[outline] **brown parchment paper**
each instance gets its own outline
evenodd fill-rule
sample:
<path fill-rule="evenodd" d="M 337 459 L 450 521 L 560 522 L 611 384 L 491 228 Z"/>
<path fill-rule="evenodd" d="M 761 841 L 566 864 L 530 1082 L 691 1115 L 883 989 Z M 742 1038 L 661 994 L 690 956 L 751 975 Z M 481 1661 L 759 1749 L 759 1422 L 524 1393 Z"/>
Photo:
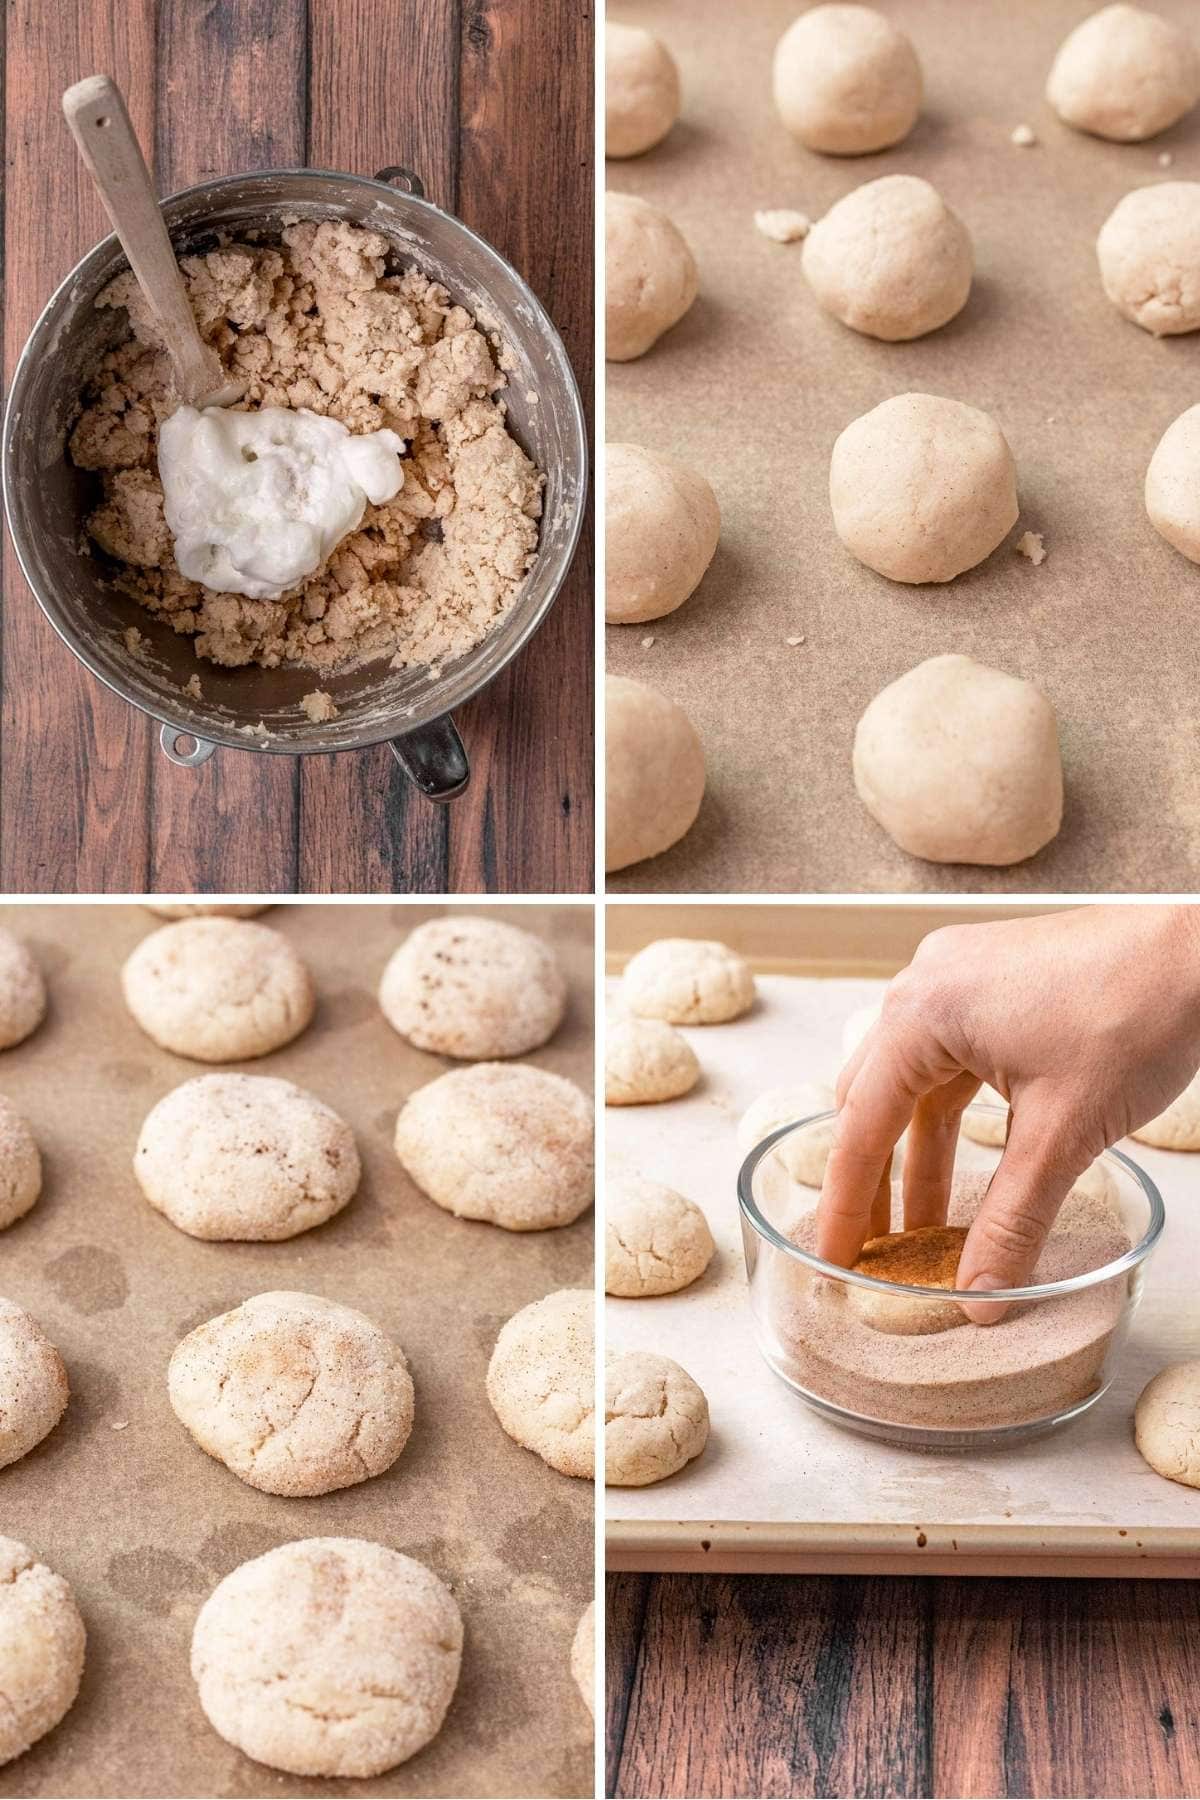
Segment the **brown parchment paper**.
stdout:
<path fill-rule="evenodd" d="M 48 976 L 52 1009 L 37 1034 L 0 1057 L 0 1089 L 29 1117 L 45 1157 L 45 1193 L 27 1217 L 0 1235 L 0 1293 L 29 1308 L 61 1350 L 73 1392 L 65 1419 L 31 1454 L 0 1472 L 0 1532 L 21 1539 L 71 1582 L 89 1631 L 82 1694 L 59 1728 L 0 1772 L 0 1796 L 579 1795 L 592 1792 L 591 1725 L 567 1669 L 572 1634 L 593 1587 L 593 1486 L 557 1474 L 505 1436 L 485 1399 L 485 1367 L 501 1323 L 545 1291 L 592 1281 L 592 1216 L 562 1230 L 519 1235 L 452 1218 L 414 1189 L 391 1151 L 395 1115 L 404 1096 L 451 1065 L 410 1048 L 381 1018 L 374 995 L 385 960 L 411 925 L 443 909 L 389 904 L 276 906 L 262 918 L 289 938 L 311 967 L 320 998 L 315 1022 L 292 1046 L 240 1068 L 293 1078 L 335 1106 L 354 1128 L 364 1160 L 364 1182 L 347 1208 L 325 1226 L 281 1244 L 203 1243 L 187 1237 L 147 1206 L 130 1166 L 141 1119 L 162 1093 L 205 1068 L 158 1049 L 126 1014 L 118 987 L 121 961 L 158 920 L 137 905 L 0 907 L 0 922 L 29 942 Z M 438 1739 L 404 1766 L 371 1781 L 308 1780 L 281 1774 L 243 1756 L 214 1733 L 200 1709 L 187 1662 L 195 1613 L 215 1584 L 239 1563 L 291 1538 L 347 1534 L 382 1540 L 425 1561 L 451 1585 L 464 1615 L 466 1641 L 460 1685 Z M 253 1293 L 274 1288 L 313 1290 L 365 1311 L 405 1347 L 417 1391 L 414 1433 L 397 1463 L 381 1477 L 324 1497 L 293 1501 L 255 1492 L 199 1450 L 171 1412 L 164 1383 L 168 1357 L 183 1333 Z M 593 955 L 590 907 L 488 908 L 545 935 L 558 949 L 571 980 L 570 1014 L 553 1042 L 528 1059 L 591 1087 Z"/>
<path fill-rule="evenodd" d="M 655 684 L 684 704 L 705 742 L 709 789 L 696 827 L 667 854 L 609 878 L 615 892 L 944 891 L 1191 891 L 1200 865 L 1200 572 L 1154 533 L 1142 505 L 1143 472 L 1163 429 L 1198 396 L 1200 337 L 1156 340 L 1119 316 L 1102 293 L 1093 246 L 1101 223 L 1127 190 L 1164 178 L 1200 179 L 1200 111 L 1145 145 L 1120 146 L 1069 131 L 1041 98 L 1056 45 L 1095 5 L 1082 0 L 880 0 L 880 8 L 912 34 L 927 78 L 923 116 L 902 146 L 867 158 L 827 158 L 802 149 L 776 120 L 769 91 L 773 44 L 801 7 L 796 0 L 619 1 L 612 16 L 659 31 L 682 68 L 684 116 L 662 145 L 641 158 L 607 163 L 608 184 L 663 205 L 689 238 L 700 268 L 700 296 L 686 319 L 639 361 L 607 365 L 607 435 L 676 453 L 710 476 L 722 508 L 722 542 L 703 586 L 670 618 L 608 631 L 608 668 Z M 855 796 L 849 761 L 856 720 L 879 689 L 926 657 L 954 650 L 1037 681 L 1058 711 L 1068 790 L 1061 834 L 1034 859 L 1007 871 L 933 865 L 905 856 L 867 815 Z M 1018 462 L 1021 523 L 988 561 L 945 587 L 893 585 L 853 560 L 835 537 L 827 499 L 828 455 L 841 428 L 891 395 L 914 389 L 958 398 L 994 415 Z M 976 282 L 965 312 L 940 331 L 909 344 L 883 344 L 850 331 L 820 311 L 801 276 L 801 244 L 779 247 L 755 231 L 755 209 L 793 206 L 815 218 L 856 185 L 890 172 L 929 178 L 969 225 L 976 251 Z M 1048 559 L 1036 569 L 1011 547 L 1026 528 L 1044 532 Z M 1163 0 L 1157 10 L 1196 30 L 1195 7 Z M 1010 134 L 1020 122 L 1034 126 L 1037 146 L 1015 148 Z"/>

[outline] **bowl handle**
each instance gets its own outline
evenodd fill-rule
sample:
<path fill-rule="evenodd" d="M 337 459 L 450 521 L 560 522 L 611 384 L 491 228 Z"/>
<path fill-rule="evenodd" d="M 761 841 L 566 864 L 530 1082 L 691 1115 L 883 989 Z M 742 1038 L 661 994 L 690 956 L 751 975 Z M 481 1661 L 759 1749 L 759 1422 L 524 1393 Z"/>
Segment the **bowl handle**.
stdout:
<path fill-rule="evenodd" d="M 388 166 L 376 172 L 374 179 L 379 182 L 400 187 L 403 192 L 420 199 L 425 198 L 425 190 L 421 179 L 413 172 L 401 166 Z"/>
<path fill-rule="evenodd" d="M 195 767 L 204 763 L 214 754 L 216 747 L 214 743 L 201 738 L 194 733 L 163 723 L 160 732 L 160 746 L 162 751 L 173 764 L 184 767 Z M 191 751 L 183 752 L 177 748 L 180 741 L 186 738 L 195 746 Z"/>
<path fill-rule="evenodd" d="M 470 765 L 464 745 L 451 717 L 446 714 L 417 730 L 390 740 L 392 753 L 406 775 L 430 801 L 440 803 L 451 801 L 466 789 L 470 778 Z"/>

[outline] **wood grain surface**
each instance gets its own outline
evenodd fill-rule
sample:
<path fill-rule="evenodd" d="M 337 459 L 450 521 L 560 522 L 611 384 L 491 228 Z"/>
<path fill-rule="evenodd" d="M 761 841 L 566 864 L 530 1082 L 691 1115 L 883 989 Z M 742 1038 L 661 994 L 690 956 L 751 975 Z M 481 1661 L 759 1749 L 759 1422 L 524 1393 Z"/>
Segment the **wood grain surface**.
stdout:
<path fill-rule="evenodd" d="M 607 1578 L 607 1793 L 624 1796 L 839 1796 L 1004 1797 L 1183 1796 L 1200 1792 L 1200 1581 L 959 1580 L 615 1575 Z"/>
<path fill-rule="evenodd" d="M 121 85 L 162 192 L 230 172 L 301 164 L 364 173 L 398 163 L 420 172 L 430 198 L 486 236 L 528 280 L 562 332 L 585 398 L 591 395 L 593 313 L 592 22 L 589 0 L 310 0 L 232 0 L 221 6 L 162 0 L 103 6 L 95 0 L 13 0 L 7 8 L 4 81 L 6 157 L 4 347 L 7 376 L 49 292 L 108 227 L 58 109 L 62 88 L 90 72 L 110 72 Z M 474 765 L 470 791 L 450 808 L 433 808 L 413 791 L 387 749 L 296 759 L 220 751 L 202 768 L 177 769 L 158 752 L 157 727 L 93 680 L 54 638 L 5 543 L 0 738 L 0 888 L 8 892 L 588 892 L 593 884 L 592 602 L 589 533 L 562 595 L 536 639 L 495 684 L 456 716 Z"/>

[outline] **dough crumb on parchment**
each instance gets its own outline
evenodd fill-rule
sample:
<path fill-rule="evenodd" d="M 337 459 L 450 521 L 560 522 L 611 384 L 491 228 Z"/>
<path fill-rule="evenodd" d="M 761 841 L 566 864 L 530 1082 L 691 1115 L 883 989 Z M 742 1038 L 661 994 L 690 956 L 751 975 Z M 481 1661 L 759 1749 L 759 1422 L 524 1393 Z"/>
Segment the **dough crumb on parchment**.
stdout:
<path fill-rule="evenodd" d="M 1040 565 L 1046 558 L 1047 553 L 1044 547 L 1044 534 L 1028 530 L 1017 540 L 1015 547 L 1018 554 L 1026 558 L 1035 566 Z"/>
<path fill-rule="evenodd" d="M 1022 123 L 1015 127 L 1011 134 L 1011 142 L 1018 147 L 1029 147 L 1037 144 L 1038 140 L 1036 135 L 1032 128 L 1027 124 Z"/>
<path fill-rule="evenodd" d="M 801 240 L 808 234 L 812 222 L 805 213 L 791 209 L 766 209 L 756 211 L 754 215 L 754 225 L 761 235 L 776 243 L 785 244 Z"/>

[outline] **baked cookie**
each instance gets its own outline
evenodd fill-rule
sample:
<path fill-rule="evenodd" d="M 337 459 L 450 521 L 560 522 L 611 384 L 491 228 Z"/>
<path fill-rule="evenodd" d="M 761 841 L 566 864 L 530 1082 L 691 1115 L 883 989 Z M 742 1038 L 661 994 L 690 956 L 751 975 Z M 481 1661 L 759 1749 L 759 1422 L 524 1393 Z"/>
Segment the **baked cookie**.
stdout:
<path fill-rule="evenodd" d="M 310 1022 L 316 1001 L 309 972 L 286 939 L 272 928 L 224 918 L 195 918 L 164 926 L 144 939 L 125 962 L 122 979 L 126 1004 L 137 1023 L 158 1045 L 179 1055 L 206 1062 L 238 1061 L 263 1056 L 293 1040 Z"/>
<path fill-rule="evenodd" d="M 1158 1373 L 1142 1391 L 1134 1411 L 1135 1445 L 1147 1463 L 1159 1475 L 1189 1487 L 1200 1488 L 1200 1360 L 1192 1360 L 1169 1366 Z"/>
<path fill-rule="evenodd" d="M 699 1025 L 726 1022 L 748 1012 L 755 999 L 755 982 L 748 965 L 742 957 L 719 942 L 682 938 L 656 940 L 631 958 L 622 977 L 622 998 L 629 1011 L 638 1017 L 659 1019 L 675 1025 Z"/>
<path fill-rule="evenodd" d="M 9 1300 L 0 1298 L 0 1468 L 23 1457 L 55 1427 L 67 1406 L 69 1395 L 68 1375 L 59 1352 L 29 1313 Z"/>
<path fill-rule="evenodd" d="M 76 1699 L 84 1667 L 85 1629 L 68 1582 L 38 1561 L 23 1542 L 0 1536 L 0 1690 L 5 1700 L 0 1712 L 0 1765 L 15 1759 L 60 1722 Z"/>
<path fill-rule="evenodd" d="M 613 1178 L 607 1185 L 605 1213 L 605 1291 L 610 1295 L 628 1297 L 654 1296 L 679 1291 L 700 1277 L 716 1250 L 706 1217 L 697 1205 L 667 1186 L 635 1177 Z"/>
<path fill-rule="evenodd" d="M 707 1398 L 692 1377 L 673 1359 L 647 1352 L 637 1351 L 607 1357 L 605 1384 L 604 1478 L 606 1486 L 648 1486 L 674 1474 L 703 1451 L 710 1430 Z"/>
<path fill-rule="evenodd" d="M 746 1155 L 775 1131 L 794 1121 L 832 1110 L 835 1106 L 834 1090 L 822 1084 L 801 1083 L 793 1087 L 772 1088 L 764 1092 L 743 1114 L 737 1129 L 738 1145 Z M 823 1184 L 826 1165 L 835 1137 L 836 1119 L 827 1119 L 791 1133 L 779 1143 L 774 1152 L 793 1181 L 818 1188 Z"/>
<path fill-rule="evenodd" d="M 582 1092 L 567 1079 L 526 1064 L 480 1063 L 442 1076 L 412 1094 L 397 1117 L 395 1152 L 409 1175 L 432 1200 L 455 1216 L 489 1222 L 517 1232 L 569 1225 L 594 1202 L 594 1134 L 592 1109 Z"/>
<path fill-rule="evenodd" d="M 10 1048 L 26 1039 L 44 1019 L 47 1002 L 46 988 L 40 971 L 27 947 L 6 930 L 0 929 L 0 1049 Z"/>
<path fill-rule="evenodd" d="M 937 1291 L 956 1287 L 957 1271 L 968 1229 L 948 1225 L 923 1227 L 883 1235 L 867 1241 L 853 1266 L 854 1271 L 881 1280 L 930 1290 L 928 1299 L 843 1283 L 845 1301 L 863 1322 L 879 1332 L 901 1336 L 934 1335 L 968 1323 L 957 1301 L 937 1298 Z"/>
<path fill-rule="evenodd" d="M 572 1675 L 590 1714 L 594 1717 L 595 1651 L 595 1601 L 589 1603 L 579 1621 L 570 1652 L 570 1666 Z"/>
<path fill-rule="evenodd" d="M 0 1229 L 10 1225 L 30 1210 L 40 1195 L 42 1175 L 40 1154 L 30 1126 L 5 1097 L 0 1096 Z"/>
<path fill-rule="evenodd" d="M 455 916 L 426 922 L 413 930 L 386 965 L 379 992 L 381 1011 L 396 1031 L 419 1049 L 466 1060 L 518 1057 L 546 1043 L 561 1023 L 567 1002 L 566 982 L 553 951 L 534 934 L 488 917 Z"/>
<path fill-rule="evenodd" d="M 661 1020 L 619 1017 L 608 1022 L 605 1039 L 605 1104 L 609 1106 L 657 1103 L 682 1096 L 693 1088 L 700 1077 L 700 1065 L 689 1044 L 678 1032 Z"/>
<path fill-rule="evenodd" d="M 1200 1071 L 1187 1086 L 1160 1115 L 1142 1125 L 1130 1133 L 1133 1138 L 1158 1148 L 1181 1151 L 1200 1151 Z"/>
<path fill-rule="evenodd" d="M 1008 1124 L 1008 1102 L 1000 1092 L 989 1084 L 983 1083 L 974 1100 L 980 1105 L 1001 1108 L 999 1112 L 975 1112 L 971 1106 L 964 1112 L 961 1127 L 963 1134 L 975 1142 L 992 1147 L 1001 1147 L 1006 1143 Z"/>
<path fill-rule="evenodd" d="M 571 1477 L 594 1478 L 593 1430 L 595 1374 L 594 1298 L 590 1289 L 561 1289 L 521 1309 L 502 1328 L 490 1358 L 486 1383 L 488 1398 L 504 1430 L 519 1444 L 539 1455 L 551 1467 Z"/>
<path fill-rule="evenodd" d="M 199 916 L 220 916 L 238 918 L 247 918 L 255 916 L 268 909 L 270 903 L 198 902 L 171 902 L 149 901 L 143 903 L 146 909 L 170 920 L 176 920 Z"/>
<path fill-rule="evenodd" d="M 334 1111 L 306 1090 L 279 1078 L 223 1072 L 194 1078 L 180 1085 L 156 1104 L 143 1123 L 134 1159 L 134 1172 L 148 1201 L 182 1231 L 200 1239 L 274 1241 L 289 1238 L 326 1221 L 347 1204 L 358 1186 L 362 1166 L 351 1128 Z"/>
<path fill-rule="evenodd" d="M 191 1668 L 205 1715 L 220 1736 L 260 1763 L 299 1776 L 366 1777 L 380 1774 L 409 1759 L 437 1735 L 458 1681 L 463 1637 L 460 1609 L 447 1587 L 425 1565 L 382 1544 L 353 1538 L 326 1537 L 291 1541 L 236 1568 L 216 1588 L 200 1610 L 192 1637 Z"/>

